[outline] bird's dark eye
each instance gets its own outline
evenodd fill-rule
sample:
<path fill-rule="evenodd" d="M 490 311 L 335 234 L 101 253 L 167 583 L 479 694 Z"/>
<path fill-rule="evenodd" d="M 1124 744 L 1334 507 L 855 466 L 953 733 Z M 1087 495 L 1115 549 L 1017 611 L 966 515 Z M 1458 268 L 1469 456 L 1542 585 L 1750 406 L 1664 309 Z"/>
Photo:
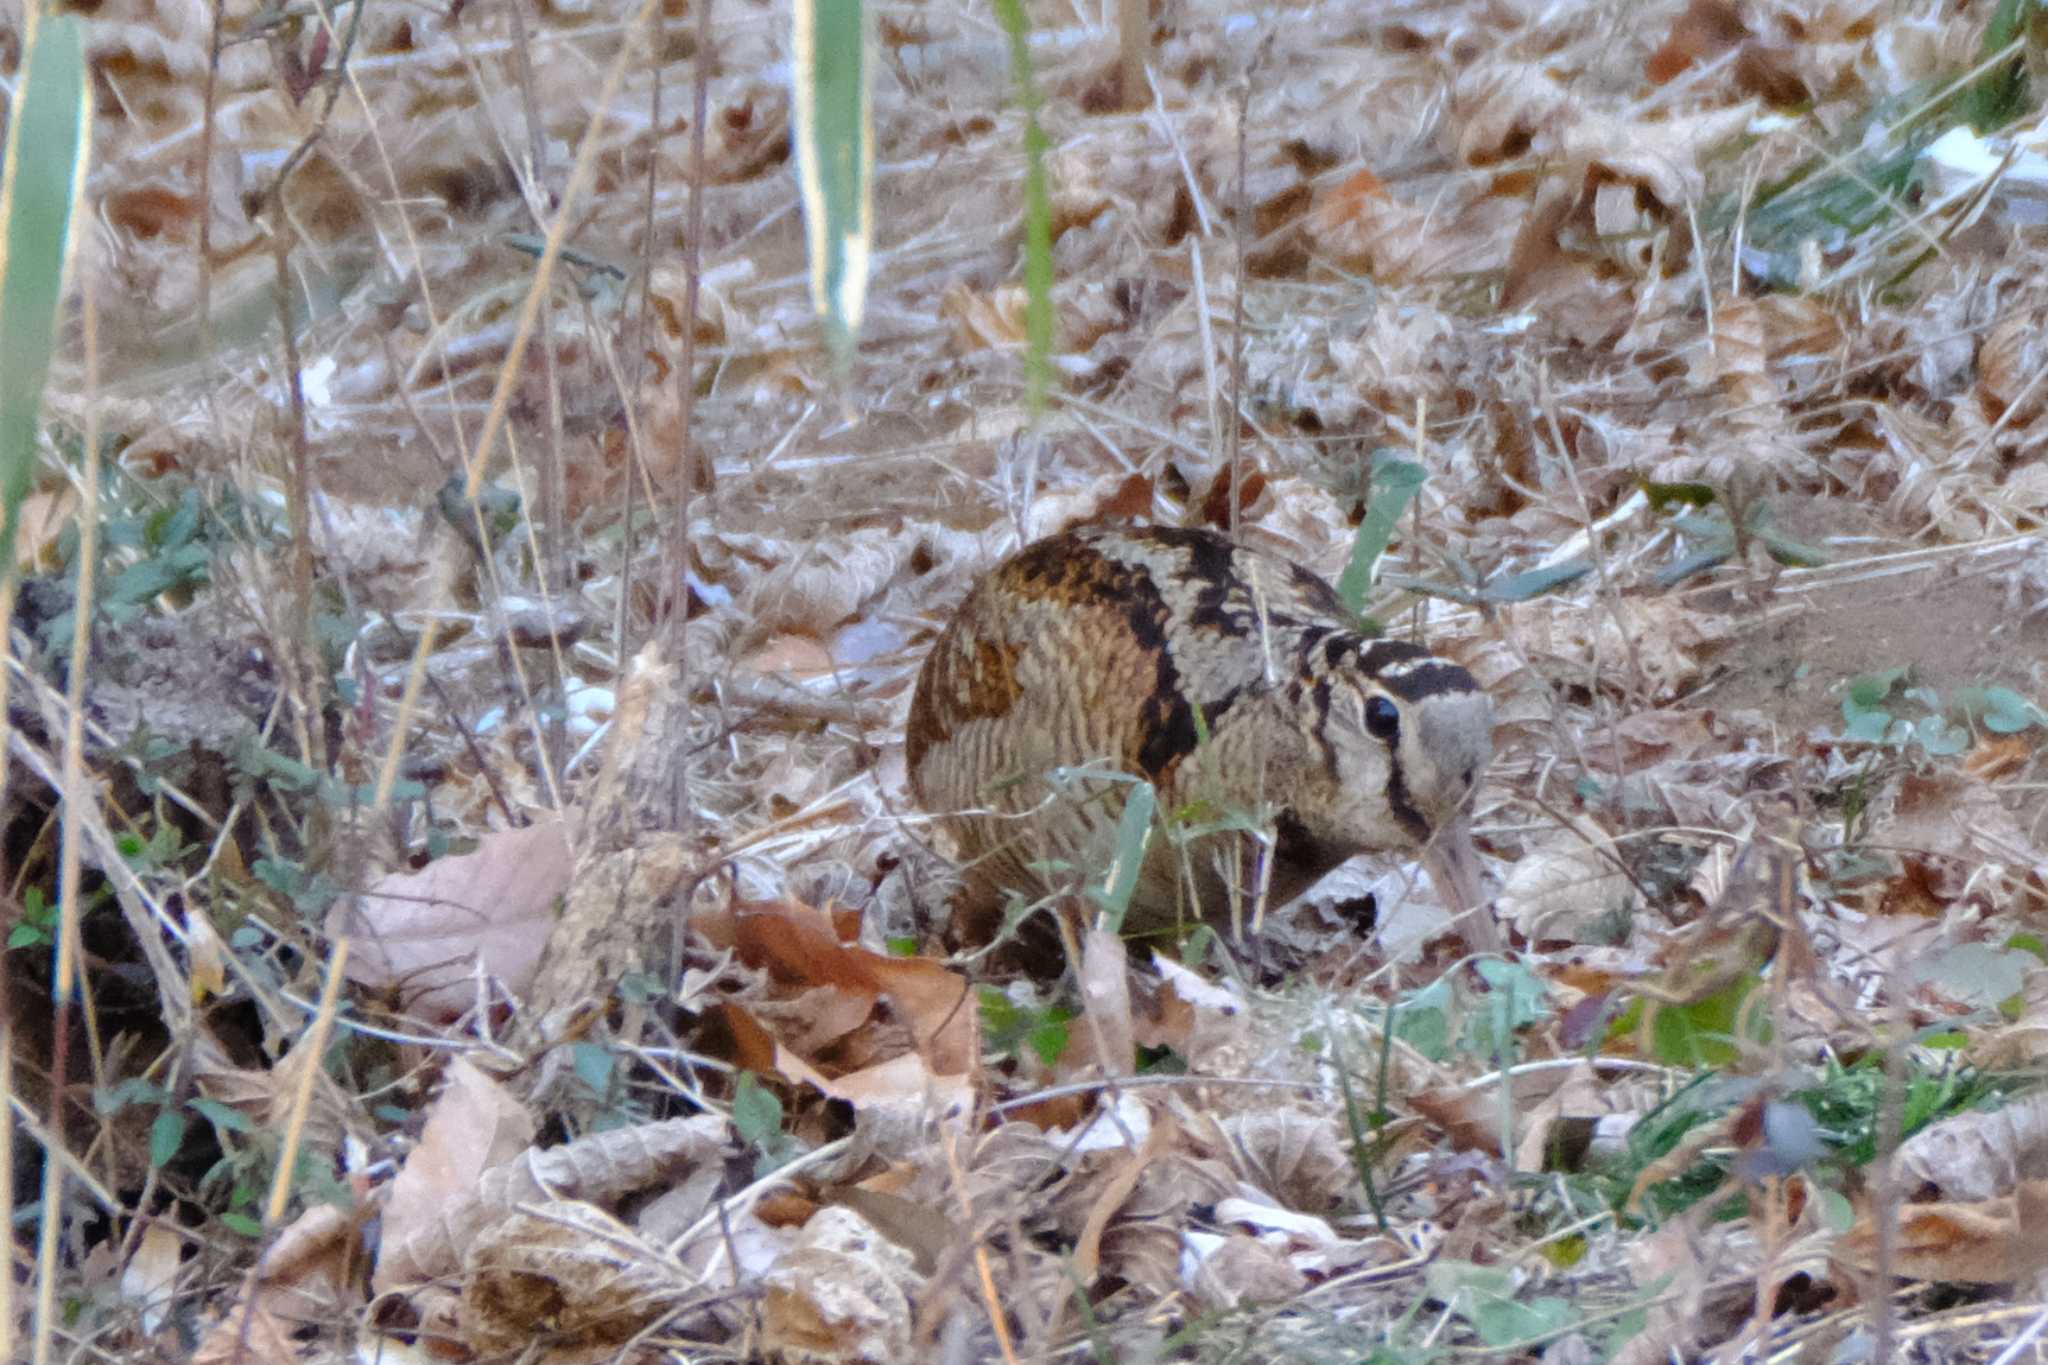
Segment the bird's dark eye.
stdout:
<path fill-rule="evenodd" d="M 1368 700 L 1365 709 L 1365 722 L 1368 733 L 1380 740 L 1391 743 L 1398 734 L 1400 718 L 1398 707 L 1386 696 L 1375 696 Z"/>

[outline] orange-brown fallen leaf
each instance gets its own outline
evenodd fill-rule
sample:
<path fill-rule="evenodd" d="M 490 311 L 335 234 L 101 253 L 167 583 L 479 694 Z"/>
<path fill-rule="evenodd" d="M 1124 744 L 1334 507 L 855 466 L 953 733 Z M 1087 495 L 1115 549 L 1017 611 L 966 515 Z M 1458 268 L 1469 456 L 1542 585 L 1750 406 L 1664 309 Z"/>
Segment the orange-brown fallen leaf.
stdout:
<path fill-rule="evenodd" d="M 2048 1238 L 2039 1231 L 2048 1225 L 2048 1180 L 2020 1181 L 2015 1193 L 1986 1201 L 1909 1204 L 1897 1208 L 1898 1223 L 1889 1270 L 1893 1274 L 1927 1281 L 1994 1284 L 2026 1281 L 2048 1269 Z M 1877 1269 L 1879 1229 L 1867 1211 L 1836 1245 L 1841 1259 L 1866 1271 Z"/>

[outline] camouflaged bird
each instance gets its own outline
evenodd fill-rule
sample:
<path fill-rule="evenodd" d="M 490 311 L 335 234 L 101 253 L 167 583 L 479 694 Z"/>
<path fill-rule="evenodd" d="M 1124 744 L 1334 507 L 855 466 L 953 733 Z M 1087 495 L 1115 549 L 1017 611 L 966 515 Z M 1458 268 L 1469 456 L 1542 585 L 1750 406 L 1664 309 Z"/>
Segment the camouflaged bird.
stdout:
<path fill-rule="evenodd" d="M 1117 826 L 1131 785 L 1107 770 L 1150 780 L 1163 817 L 1197 836 L 1178 840 L 1154 830 L 1123 927 L 1133 933 L 1247 914 L 1262 886 L 1266 905 L 1281 906 L 1359 852 L 1420 852 L 1474 948 L 1497 950 L 1500 932 L 1481 901 L 1468 820 L 1473 791 L 1492 755 L 1492 703 L 1467 671 L 1417 645 L 1361 635 L 1333 589 L 1303 567 L 1205 530 L 1092 525 L 1029 544 L 977 582 L 934 644 L 919 676 L 906 727 L 906 757 L 913 793 L 956 844 L 966 878 L 956 937 L 983 943 L 998 929 L 1008 890 L 1034 897 L 1102 880 L 1115 855 Z M 1271 833 L 1266 842 L 1242 831 L 1246 823 Z"/>

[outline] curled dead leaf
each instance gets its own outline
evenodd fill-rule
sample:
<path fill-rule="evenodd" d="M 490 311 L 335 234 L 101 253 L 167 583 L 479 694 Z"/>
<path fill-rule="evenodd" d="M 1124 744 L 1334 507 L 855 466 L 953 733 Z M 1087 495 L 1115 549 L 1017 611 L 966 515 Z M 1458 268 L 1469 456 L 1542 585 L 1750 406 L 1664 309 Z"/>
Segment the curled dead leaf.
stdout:
<path fill-rule="evenodd" d="M 825 1207 L 806 1224 L 798 1246 L 775 1263 L 762 1279 L 761 1319 L 764 1348 L 796 1358 L 875 1365 L 896 1365 L 908 1358 L 911 1344 L 911 1296 L 922 1286 L 909 1254 L 889 1241 L 850 1208 Z"/>
<path fill-rule="evenodd" d="M 701 1292 L 694 1277 L 664 1251 L 643 1241 L 632 1229 L 587 1202 L 559 1199 L 523 1204 L 481 1228 L 465 1254 L 462 1317 L 469 1343 L 484 1354 L 515 1353 L 543 1335 L 555 1350 L 614 1347 L 629 1340 Z"/>

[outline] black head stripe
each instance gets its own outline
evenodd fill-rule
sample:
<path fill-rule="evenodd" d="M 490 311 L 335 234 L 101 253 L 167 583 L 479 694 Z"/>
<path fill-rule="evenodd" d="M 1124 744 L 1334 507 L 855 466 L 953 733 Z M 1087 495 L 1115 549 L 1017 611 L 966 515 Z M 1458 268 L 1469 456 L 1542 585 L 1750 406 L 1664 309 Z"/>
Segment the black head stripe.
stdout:
<path fill-rule="evenodd" d="M 1317 679 L 1309 692 L 1315 718 L 1312 734 L 1320 750 L 1325 769 L 1331 781 L 1338 780 L 1338 757 L 1330 736 L 1329 716 L 1332 702 L 1332 689 L 1328 679 Z"/>
<path fill-rule="evenodd" d="M 1398 747 L 1389 747 L 1390 765 L 1386 795 L 1389 809 L 1396 820 L 1417 842 L 1425 842 L 1432 836 L 1428 821 L 1416 805 L 1408 787 L 1404 768 Z"/>
<path fill-rule="evenodd" d="M 1468 694 L 1478 690 L 1476 680 L 1462 667 L 1432 657 L 1410 666 L 1380 673 L 1378 681 L 1389 693 L 1406 702 L 1415 703 L 1431 697 L 1455 694 Z"/>

